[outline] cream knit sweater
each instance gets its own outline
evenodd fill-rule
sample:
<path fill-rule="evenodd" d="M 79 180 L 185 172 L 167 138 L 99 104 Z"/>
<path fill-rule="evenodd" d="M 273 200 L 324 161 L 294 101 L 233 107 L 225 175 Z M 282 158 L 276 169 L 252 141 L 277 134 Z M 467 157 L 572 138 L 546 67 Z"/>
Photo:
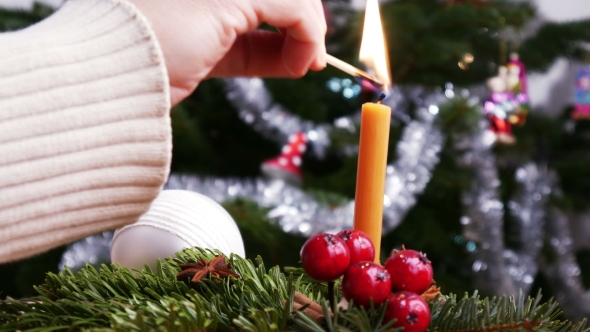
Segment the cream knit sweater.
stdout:
<path fill-rule="evenodd" d="M 122 0 L 70 0 L 51 17 L 22 31 L 0 34 L 0 263 L 27 257 L 100 231 L 117 228 L 135 221 L 143 214 L 160 191 L 168 175 L 171 156 L 171 130 L 169 114 L 169 85 L 163 57 L 155 36 L 145 18 L 130 4 Z"/>

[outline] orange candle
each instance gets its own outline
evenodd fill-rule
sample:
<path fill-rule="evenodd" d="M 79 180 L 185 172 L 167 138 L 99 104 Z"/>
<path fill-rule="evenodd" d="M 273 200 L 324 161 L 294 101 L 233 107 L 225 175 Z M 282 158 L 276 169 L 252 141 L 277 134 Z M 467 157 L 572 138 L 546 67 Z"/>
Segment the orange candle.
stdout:
<path fill-rule="evenodd" d="M 354 228 L 366 233 L 371 239 L 376 249 L 375 262 L 379 263 L 382 231 L 384 193 L 391 115 L 391 107 L 378 103 L 365 103 L 362 107 L 362 112 L 360 126 L 360 135 L 354 216 Z"/>

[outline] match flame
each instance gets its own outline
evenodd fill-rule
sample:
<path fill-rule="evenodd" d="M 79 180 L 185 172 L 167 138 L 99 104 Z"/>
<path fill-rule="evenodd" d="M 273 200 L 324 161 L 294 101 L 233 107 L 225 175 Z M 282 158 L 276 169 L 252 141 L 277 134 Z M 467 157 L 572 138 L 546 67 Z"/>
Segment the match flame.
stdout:
<path fill-rule="evenodd" d="M 364 64 L 368 70 L 373 72 L 377 79 L 384 85 L 383 90 L 387 91 L 391 84 L 391 79 L 389 73 L 389 66 L 387 50 L 379 9 L 378 0 L 367 0 L 362 39 L 359 57 L 360 62 Z"/>

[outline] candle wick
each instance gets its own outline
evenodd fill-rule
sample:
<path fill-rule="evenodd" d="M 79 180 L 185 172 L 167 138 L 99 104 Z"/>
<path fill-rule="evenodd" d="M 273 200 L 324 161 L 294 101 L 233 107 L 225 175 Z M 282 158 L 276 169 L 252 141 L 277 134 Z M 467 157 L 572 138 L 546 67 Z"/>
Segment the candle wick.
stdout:
<path fill-rule="evenodd" d="M 381 104 L 381 103 L 386 97 L 385 93 L 381 93 L 380 97 L 378 99 L 377 103 L 380 104 Z"/>

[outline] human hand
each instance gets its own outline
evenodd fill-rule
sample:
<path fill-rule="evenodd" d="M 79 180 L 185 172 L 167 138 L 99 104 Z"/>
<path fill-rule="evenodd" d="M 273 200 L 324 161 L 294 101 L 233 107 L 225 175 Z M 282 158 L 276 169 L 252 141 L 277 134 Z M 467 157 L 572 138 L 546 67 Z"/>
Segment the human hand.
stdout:
<path fill-rule="evenodd" d="M 326 32 L 326 24 L 321 0 L 131 0 L 127 0 L 136 6 L 150 22 L 163 51 L 170 80 L 172 105 L 176 104 L 193 92 L 201 80 L 212 77 L 243 76 L 286 77 L 294 78 L 303 76 L 308 70 L 321 70 L 326 66 L 324 37 Z M 256 30 L 263 22 L 279 28 L 280 33 Z"/>

